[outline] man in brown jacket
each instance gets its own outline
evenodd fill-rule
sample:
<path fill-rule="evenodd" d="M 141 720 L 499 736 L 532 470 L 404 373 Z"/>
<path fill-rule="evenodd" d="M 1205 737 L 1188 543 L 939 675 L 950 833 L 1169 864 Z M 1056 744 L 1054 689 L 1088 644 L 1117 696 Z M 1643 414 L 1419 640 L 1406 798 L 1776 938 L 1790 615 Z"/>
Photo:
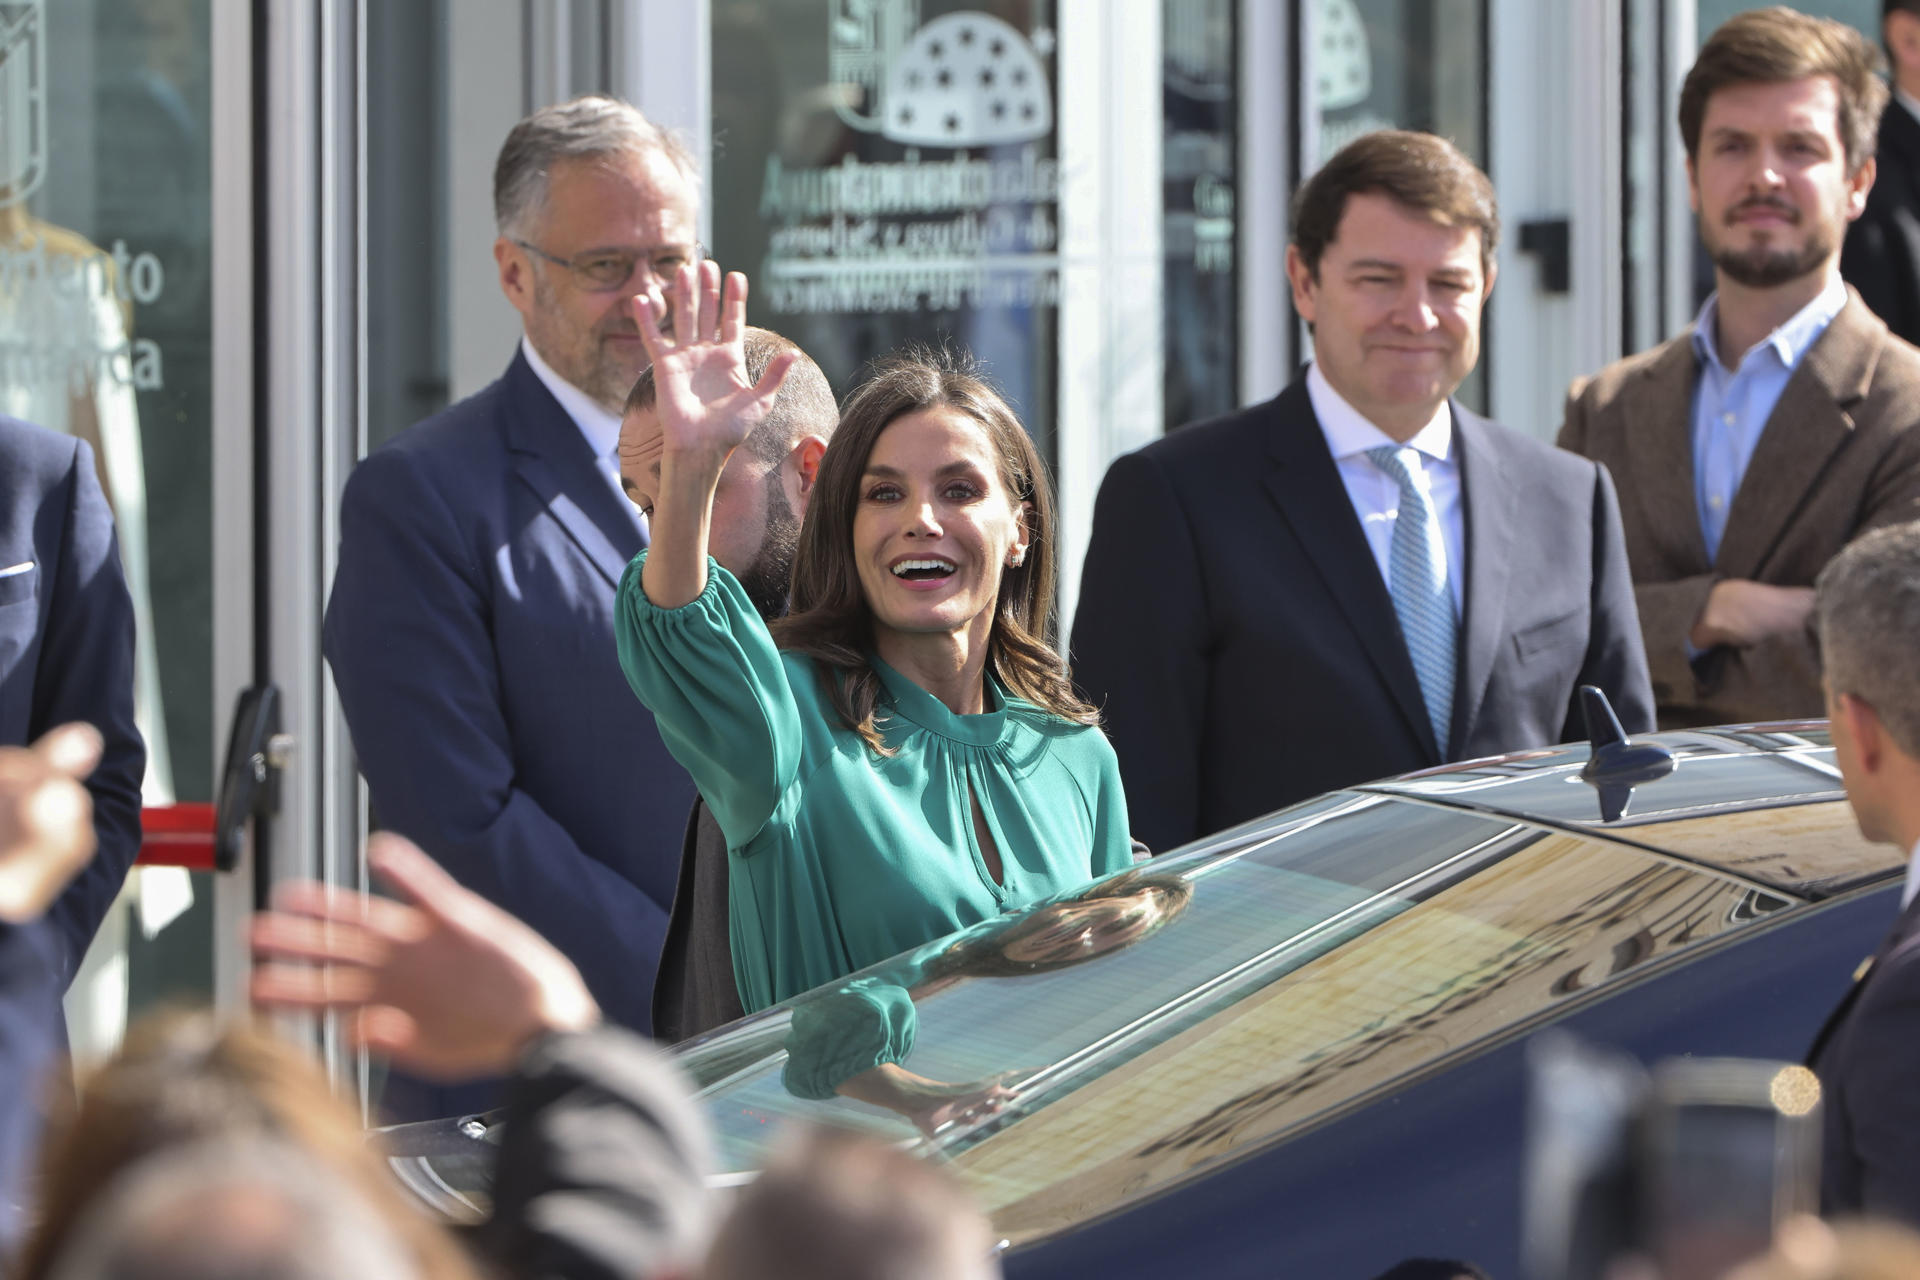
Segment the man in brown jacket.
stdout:
<path fill-rule="evenodd" d="M 1607 465 L 1618 485 L 1631 569 L 1662 728 L 1823 715 L 1818 660 L 1810 626 L 1814 577 L 1846 543 L 1872 527 L 1920 518 L 1920 351 L 1895 337 L 1839 279 L 1838 256 L 1847 225 L 1860 215 L 1873 180 L 1875 128 L 1887 96 L 1870 45 L 1848 26 L 1776 7 L 1737 15 L 1709 37 L 1683 86 L 1679 110 L 1693 210 L 1715 267 L 1716 289 L 1689 332 L 1574 384 L 1559 444 Z"/>

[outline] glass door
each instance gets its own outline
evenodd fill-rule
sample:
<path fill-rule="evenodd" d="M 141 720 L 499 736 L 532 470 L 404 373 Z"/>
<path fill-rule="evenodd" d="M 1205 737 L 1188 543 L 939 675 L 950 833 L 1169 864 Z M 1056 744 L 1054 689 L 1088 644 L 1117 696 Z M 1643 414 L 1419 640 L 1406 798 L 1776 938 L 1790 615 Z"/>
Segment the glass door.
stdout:
<path fill-rule="evenodd" d="M 0 410 L 89 441 L 115 516 L 138 625 L 136 691 L 138 720 L 150 753 L 143 798 L 148 806 L 213 801 L 221 712 L 222 617 L 247 612 L 251 574 L 223 572 L 222 536 L 229 554 L 248 540 L 244 530 L 222 529 L 221 510 L 251 514 L 251 480 L 221 457 L 224 439 L 246 433 L 245 345 L 237 369 L 223 369 L 215 351 L 236 317 L 222 315 L 235 255 L 247 255 L 246 213 L 223 196 L 247 191 L 248 149 L 225 149 L 237 107 L 242 132 L 250 93 L 242 7 L 191 0 L 15 0 L 0 4 L 0 263 Z M 73 1046 L 83 1057 L 112 1049 L 128 1013 L 162 1000 L 202 1000 L 214 993 L 214 885 L 206 873 L 152 866 L 133 872 L 68 997 Z"/>

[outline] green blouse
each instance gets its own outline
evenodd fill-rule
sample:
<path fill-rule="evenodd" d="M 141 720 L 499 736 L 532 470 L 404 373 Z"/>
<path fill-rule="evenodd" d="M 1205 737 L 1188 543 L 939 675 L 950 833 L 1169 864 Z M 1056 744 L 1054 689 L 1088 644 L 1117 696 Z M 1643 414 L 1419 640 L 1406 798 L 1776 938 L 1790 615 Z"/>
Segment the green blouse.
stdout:
<path fill-rule="evenodd" d="M 1069 722 L 1012 696 L 989 674 L 986 713 L 961 717 L 877 658 L 870 659 L 885 688 L 875 716 L 892 756 L 880 757 L 838 719 L 818 664 L 805 656 L 780 652 L 737 580 L 710 560 L 707 587 L 697 599 L 673 611 L 652 607 L 640 584 L 645 551 L 628 566 L 617 595 L 616 632 L 620 662 L 633 690 L 652 711 L 669 751 L 691 772 L 729 847 L 731 940 L 736 980 L 744 1007 L 752 1012 L 969 925 L 1132 865 L 1129 829 L 1115 754 L 1099 729 Z M 1002 861 L 1002 881 L 996 884 L 983 861 L 969 812 L 968 793 L 976 797 Z"/>

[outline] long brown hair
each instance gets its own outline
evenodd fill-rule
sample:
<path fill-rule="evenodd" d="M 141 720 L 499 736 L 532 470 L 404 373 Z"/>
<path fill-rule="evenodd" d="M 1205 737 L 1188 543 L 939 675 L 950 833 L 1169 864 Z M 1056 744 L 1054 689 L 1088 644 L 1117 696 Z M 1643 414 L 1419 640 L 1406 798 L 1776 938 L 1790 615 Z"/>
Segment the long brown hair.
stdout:
<path fill-rule="evenodd" d="M 1052 641 L 1056 527 L 1052 491 L 1043 461 L 1025 429 L 967 355 L 916 348 L 884 358 L 843 408 L 839 427 L 822 458 L 794 562 L 791 612 L 772 627 L 779 647 L 808 655 L 826 669 L 835 711 L 876 753 L 889 754 L 874 720 L 881 683 L 869 659 L 874 623 L 855 565 L 853 532 L 863 473 L 880 434 L 898 418 L 938 407 L 949 407 L 981 424 L 994 451 L 1002 482 L 1016 503 L 1026 503 L 1027 553 L 1019 565 L 1003 566 L 986 656 L 988 667 L 1012 694 L 1054 715 L 1081 724 L 1098 724 L 1098 712 L 1076 695 Z"/>
<path fill-rule="evenodd" d="M 259 1136 L 282 1140 L 340 1176 L 362 1193 L 411 1254 L 424 1280 L 469 1280 L 477 1274 L 451 1236 L 414 1207 L 364 1134 L 354 1109 L 333 1095 L 323 1074 L 303 1053 L 264 1030 L 241 1024 L 220 1027 L 211 1014 L 173 1011 L 150 1016 L 130 1029 L 122 1052 L 81 1081 L 77 1108 L 55 1114 L 42 1148 L 40 1215 L 15 1274 L 18 1280 L 39 1280 L 48 1274 L 84 1213 L 118 1175 L 150 1154 L 217 1137 Z"/>

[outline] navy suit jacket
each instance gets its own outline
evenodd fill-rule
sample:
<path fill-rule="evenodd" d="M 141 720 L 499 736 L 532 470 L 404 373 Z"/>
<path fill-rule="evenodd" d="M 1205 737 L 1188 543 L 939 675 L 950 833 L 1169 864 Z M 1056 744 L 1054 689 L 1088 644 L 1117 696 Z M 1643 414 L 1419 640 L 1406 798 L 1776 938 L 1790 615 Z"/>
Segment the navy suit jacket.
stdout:
<path fill-rule="evenodd" d="M 650 991 L 680 858 L 681 834 L 695 790 L 619 671 L 612 630 L 618 578 L 645 541 L 637 515 L 600 472 L 578 428 L 518 354 L 501 380 L 400 435 L 356 467 L 343 494 L 339 563 L 324 623 L 324 644 L 379 823 L 416 841 L 462 882 L 530 924 L 571 958 L 610 1019 L 646 1032 Z"/>
<path fill-rule="evenodd" d="M 134 720 L 134 615 L 120 560 L 113 518 L 96 473 L 92 450 L 84 441 L 0 416 L 0 745 L 26 745 L 57 725 L 76 720 L 90 723 L 103 735 L 104 753 L 88 784 L 98 842 L 97 854 L 48 910 L 50 959 L 56 994 L 64 991 L 139 851 L 141 795 L 146 750 Z"/>
<path fill-rule="evenodd" d="M 1913 1087 L 1920 1059 L 1920 897 L 1899 915 L 1868 967 L 1826 1021 L 1808 1056 L 1822 1084 L 1824 1138 L 1821 1168 L 1821 1212 L 1825 1215 L 1873 1215 L 1920 1227 L 1920 1091 Z"/>
<path fill-rule="evenodd" d="M 1073 632 L 1073 675 L 1082 692 L 1101 708 L 1120 762 L 1135 837 L 1159 852 L 1327 790 L 1443 763 L 1388 592 L 1300 380 L 1274 400 L 1176 432 L 1113 463 L 1100 489 Z M 1653 728 L 1653 705 L 1615 494 L 1604 468 L 1454 406 L 1454 440 L 1461 462 L 1467 564 L 1450 759 L 1467 759 L 1584 737 L 1576 686 L 1602 686 L 1629 733 Z"/>
<path fill-rule="evenodd" d="M 41 1104 L 46 1075 L 65 1045 L 60 1032 L 60 993 L 54 972 L 55 959 L 62 946 L 52 923 L 44 918 L 19 926 L 0 923 L 0 1079 L 7 1089 L 0 1103 L 0 1259 L 12 1259 L 30 1220 L 25 1193 L 41 1128 Z"/>

